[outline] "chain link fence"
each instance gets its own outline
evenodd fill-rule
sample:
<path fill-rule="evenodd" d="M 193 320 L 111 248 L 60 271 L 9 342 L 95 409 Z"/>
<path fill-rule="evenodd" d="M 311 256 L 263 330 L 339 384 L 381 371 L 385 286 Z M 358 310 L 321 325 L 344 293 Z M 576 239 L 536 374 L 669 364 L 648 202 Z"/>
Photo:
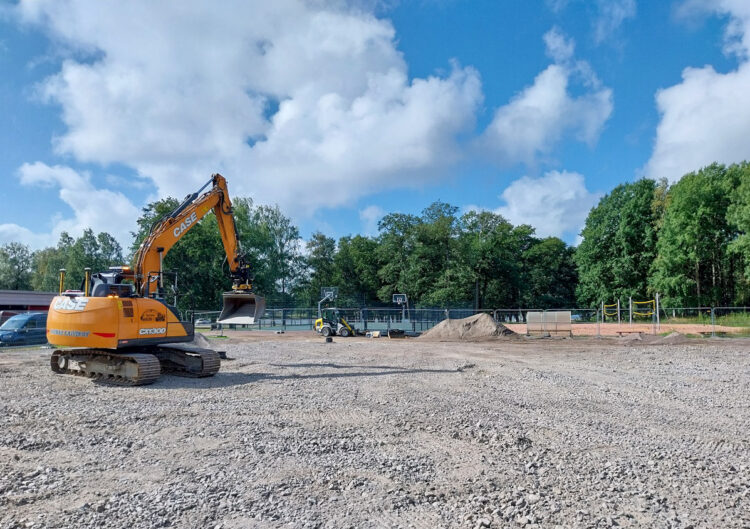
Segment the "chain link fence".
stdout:
<path fill-rule="evenodd" d="M 525 334 L 528 312 L 543 312 L 570 311 L 573 336 L 623 336 L 630 333 L 665 334 L 676 332 L 689 336 L 734 337 L 750 337 L 750 307 L 660 307 L 658 311 L 650 314 L 634 310 L 632 316 L 627 306 L 621 307 L 618 313 L 606 312 L 599 308 L 576 308 L 542 309 L 528 308 L 480 310 L 457 308 L 409 308 L 403 307 L 386 308 L 380 307 L 339 308 L 340 313 L 353 327 L 363 332 L 396 329 L 414 333 L 423 333 L 447 318 L 456 319 L 464 318 L 480 313 L 489 314 L 498 322 L 518 333 Z M 318 315 L 316 307 L 290 307 L 286 308 L 267 308 L 263 316 L 252 325 L 220 325 L 215 323 L 221 311 L 196 311 L 186 313 L 187 321 L 192 321 L 198 331 L 226 329 L 245 330 L 294 331 L 312 331 Z"/>

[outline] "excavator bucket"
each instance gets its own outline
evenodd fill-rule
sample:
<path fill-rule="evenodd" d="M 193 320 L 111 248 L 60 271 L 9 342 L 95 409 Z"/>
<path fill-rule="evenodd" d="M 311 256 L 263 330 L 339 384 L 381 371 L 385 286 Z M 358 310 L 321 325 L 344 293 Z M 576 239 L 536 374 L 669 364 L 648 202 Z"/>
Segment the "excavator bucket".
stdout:
<path fill-rule="evenodd" d="M 223 293 L 223 308 L 217 322 L 224 324 L 232 324 L 247 325 L 255 323 L 255 321 L 263 316 L 265 309 L 265 298 L 249 293 L 240 293 L 231 291 Z"/>

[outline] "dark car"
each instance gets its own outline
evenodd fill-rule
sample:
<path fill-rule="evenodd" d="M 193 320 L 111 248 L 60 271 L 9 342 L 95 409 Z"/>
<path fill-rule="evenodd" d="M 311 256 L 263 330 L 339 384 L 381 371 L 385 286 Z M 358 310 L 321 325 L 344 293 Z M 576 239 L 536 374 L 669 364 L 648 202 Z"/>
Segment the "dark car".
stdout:
<path fill-rule="evenodd" d="M 30 345 L 33 344 L 43 344 L 47 342 L 46 333 L 46 328 L 47 312 L 31 313 L 21 314 L 11 317 L 0 326 L 0 346 Z"/>
<path fill-rule="evenodd" d="M 0 311 L 0 325 L 1 325 L 6 321 L 13 316 L 20 314 L 21 313 L 17 311 L 7 310 L 4 310 Z"/>

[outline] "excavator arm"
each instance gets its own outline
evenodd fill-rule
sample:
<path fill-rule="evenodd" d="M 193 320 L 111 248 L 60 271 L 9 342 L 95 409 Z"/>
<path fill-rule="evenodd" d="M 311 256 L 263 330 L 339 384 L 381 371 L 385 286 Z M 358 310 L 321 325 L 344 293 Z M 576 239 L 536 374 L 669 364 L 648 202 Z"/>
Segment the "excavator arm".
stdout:
<path fill-rule="evenodd" d="M 263 299 L 252 294 L 250 268 L 241 251 L 226 180 L 221 174 L 214 174 L 202 188 L 190 195 L 172 212 L 152 225 L 148 235 L 139 248 L 136 254 L 133 270 L 133 279 L 137 292 L 144 297 L 155 297 L 163 286 L 162 282 L 163 260 L 172 247 L 205 216 L 212 210 L 215 214 L 233 283 L 232 292 L 224 293 L 224 309 L 219 321 L 230 314 L 235 316 L 233 323 L 253 323 L 256 314 L 261 315 L 264 308 Z M 241 313 L 241 318 L 237 319 L 237 312 Z M 203 192 L 210 185 L 210 190 Z"/>

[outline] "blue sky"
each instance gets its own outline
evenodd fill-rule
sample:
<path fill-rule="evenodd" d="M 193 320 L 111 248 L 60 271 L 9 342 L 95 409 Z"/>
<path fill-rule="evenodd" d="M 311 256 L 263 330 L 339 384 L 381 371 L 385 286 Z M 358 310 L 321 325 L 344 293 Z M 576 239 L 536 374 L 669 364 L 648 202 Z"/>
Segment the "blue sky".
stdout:
<path fill-rule="evenodd" d="M 217 7 L 198 2 L 98 2 L 94 0 L 37 0 L 6 3 L 0 10 L 0 200 L 0 243 L 18 239 L 36 248 L 54 244 L 62 230 L 76 235 L 87 226 L 112 233 L 127 247 L 141 206 L 166 195 L 181 197 L 198 188 L 214 171 L 224 173 L 235 196 L 251 196 L 257 203 L 276 203 L 297 222 L 305 239 L 316 229 L 335 237 L 353 233 L 375 234 L 377 219 L 388 211 L 417 213 L 436 199 L 467 209 L 480 208 L 499 212 L 516 224 L 531 223 L 540 235 L 556 235 L 573 244 L 590 207 L 615 185 L 644 176 L 676 180 L 686 172 L 715 161 L 730 163 L 750 158 L 750 8 L 744 0 L 649 2 L 634 0 L 542 0 L 536 1 L 436 0 L 297 2 L 226 2 Z"/>

